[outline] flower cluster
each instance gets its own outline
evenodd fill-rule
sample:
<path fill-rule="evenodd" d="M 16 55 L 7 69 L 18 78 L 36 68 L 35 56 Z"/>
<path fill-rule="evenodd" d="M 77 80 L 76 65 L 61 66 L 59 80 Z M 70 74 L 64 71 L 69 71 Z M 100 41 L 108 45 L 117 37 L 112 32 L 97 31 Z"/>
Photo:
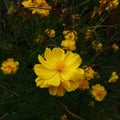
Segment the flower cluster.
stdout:
<path fill-rule="evenodd" d="M 82 62 L 81 56 L 77 54 L 70 51 L 66 51 L 66 53 L 63 49 L 55 47 L 51 50 L 50 48 L 46 48 L 45 53 L 44 51 L 44 56 L 39 55 L 38 58 L 40 64 L 35 64 L 34 67 L 34 71 L 37 76 L 36 80 L 35 81 L 37 86 L 41 88 L 48 88 L 49 90 L 49 94 L 55 96 L 62 96 L 66 93 L 64 92 L 71 92 L 77 90 L 75 89 L 85 90 L 90 88 L 91 90 L 91 95 L 93 95 L 97 101 L 99 101 L 103 100 L 106 94 L 106 91 L 104 87 L 102 86 L 101 88 L 100 84 L 95 86 L 91 86 L 93 87 L 91 89 L 89 85 L 89 80 L 93 79 L 95 75 L 95 72 L 91 67 L 79 68 Z"/>
<path fill-rule="evenodd" d="M 115 9 L 118 8 L 119 4 L 119 0 L 99 0 L 99 6 L 98 7 L 94 7 L 93 13 L 91 17 L 92 18 L 97 14 L 101 15 L 104 11 L 109 11 L 110 13 L 110 11 Z"/>
<path fill-rule="evenodd" d="M 84 80 L 80 80 L 80 82 L 79 89 L 82 90 L 89 89 L 90 88 L 89 85 L 89 80 L 93 79 L 95 75 L 95 71 L 92 69 L 93 68 L 89 66 L 88 68 L 87 65 L 84 69 Z"/>
<path fill-rule="evenodd" d="M 101 7 L 105 7 L 106 10 L 111 10 L 117 8 L 119 4 L 119 1 L 117 0 L 100 0 L 99 2 Z"/>

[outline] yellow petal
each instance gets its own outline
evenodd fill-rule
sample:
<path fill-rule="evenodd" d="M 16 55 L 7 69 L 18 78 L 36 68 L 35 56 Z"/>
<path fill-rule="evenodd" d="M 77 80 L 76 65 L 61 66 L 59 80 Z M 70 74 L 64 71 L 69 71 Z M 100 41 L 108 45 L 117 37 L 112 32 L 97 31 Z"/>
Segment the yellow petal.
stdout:
<path fill-rule="evenodd" d="M 30 2 L 28 1 L 23 1 L 22 4 L 24 7 L 30 7 Z"/>
<path fill-rule="evenodd" d="M 53 48 L 52 53 L 52 54 L 54 58 L 52 59 L 55 59 L 56 61 L 60 60 L 58 61 L 63 61 L 65 56 L 65 51 L 63 49 L 59 48 Z"/>
<path fill-rule="evenodd" d="M 55 96 L 64 96 L 65 92 L 65 90 L 61 85 L 57 87 L 50 87 L 49 90 L 49 94 Z"/>
<path fill-rule="evenodd" d="M 79 82 L 77 81 L 78 82 L 74 81 L 73 81 L 69 80 L 71 81 L 66 81 L 62 83 L 62 84 L 66 90 L 66 91 L 70 92 L 76 90 L 79 86 Z"/>
<path fill-rule="evenodd" d="M 60 78 L 59 73 L 57 73 L 49 79 L 45 80 L 44 84 L 47 85 L 55 86 L 56 87 L 60 85 Z"/>
<path fill-rule="evenodd" d="M 57 93 L 57 87 L 50 87 L 49 90 L 49 94 L 55 96 Z"/>
<path fill-rule="evenodd" d="M 77 69 L 72 68 L 74 69 L 71 68 L 67 68 L 61 72 L 60 75 L 62 79 L 61 78 L 62 82 L 64 80 L 68 80 L 75 74 L 76 70 Z"/>
<path fill-rule="evenodd" d="M 74 75 L 75 76 L 72 76 L 71 80 L 74 81 L 82 80 L 85 79 L 84 76 L 84 70 L 80 68 L 78 68 Z"/>
<path fill-rule="evenodd" d="M 40 54 L 38 57 L 39 62 L 45 67 L 51 70 L 54 70 L 55 69 L 55 65 L 54 67 L 53 64 L 52 65 L 49 61 L 45 61 L 45 60 Z"/>
<path fill-rule="evenodd" d="M 44 83 L 43 79 L 42 81 L 39 77 L 35 79 L 36 84 L 37 88 L 39 86 L 41 88 L 46 88 L 46 86 L 44 86 Z"/>
<path fill-rule="evenodd" d="M 65 81 L 63 82 L 62 83 L 63 87 L 67 90 L 71 87 L 71 85 L 69 81 Z"/>
<path fill-rule="evenodd" d="M 56 62 L 54 58 L 54 57 L 50 48 L 46 48 L 44 55 L 47 62 L 48 60 L 51 65 L 51 62 L 54 67 Z"/>
<path fill-rule="evenodd" d="M 53 77 L 55 73 L 56 75 L 56 71 L 53 71 L 48 69 L 42 65 L 41 64 L 38 64 L 34 65 L 34 71 L 36 75 L 42 79 L 48 79 L 52 77 L 52 75 Z"/>
<path fill-rule="evenodd" d="M 37 87 L 44 88 L 49 88 L 50 86 L 51 85 L 46 85 L 44 84 L 44 80 L 40 79 L 42 78 L 37 77 L 35 80 L 36 84 Z"/>
<path fill-rule="evenodd" d="M 68 67 L 71 66 L 73 66 L 75 68 L 79 67 L 79 66 L 82 62 L 82 60 L 79 55 L 71 52 L 72 51 L 67 51 L 64 62 L 65 62 Z"/>

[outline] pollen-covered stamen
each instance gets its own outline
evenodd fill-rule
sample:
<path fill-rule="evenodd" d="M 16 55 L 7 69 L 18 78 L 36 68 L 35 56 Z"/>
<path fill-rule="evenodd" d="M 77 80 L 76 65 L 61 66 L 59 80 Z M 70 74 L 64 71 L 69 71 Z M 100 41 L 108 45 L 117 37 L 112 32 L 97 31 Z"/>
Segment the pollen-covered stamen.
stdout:
<path fill-rule="evenodd" d="M 57 61 L 56 65 L 56 69 L 59 71 L 61 71 L 65 69 L 66 67 L 65 63 L 60 61 Z"/>

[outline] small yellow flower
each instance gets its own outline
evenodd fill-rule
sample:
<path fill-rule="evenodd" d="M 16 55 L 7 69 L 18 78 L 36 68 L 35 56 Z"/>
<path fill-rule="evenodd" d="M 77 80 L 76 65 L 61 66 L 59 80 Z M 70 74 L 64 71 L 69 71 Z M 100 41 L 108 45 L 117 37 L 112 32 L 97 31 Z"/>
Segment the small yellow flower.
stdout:
<path fill-rule="evenodd" d="M 103 44 L 101 42 L 97 41 L 93 41 L 92 44 L 93 49 L 97 50 L 95 51 L 98 52 L 96 51 L 101 51 L 103 46 Z"/>
<path fill-rule="evenodd" d="M 94 100 L 100 101 L 98 102 L 102 101 L 107 94 L 107 92 L 104 87 L 104 86 L 99 85 L 101 84 L 95 84 L 97 85 L 93 85 L 91 91 L 90 91 L 92 96 L 96 99 Z"/>
<path fill-rule="evenodd" d="M 95 75 L 95 71 L 91 68 L 93 67 L 86 67 L 84 71 L 85 71 L 85 79 L 88 80 L 93 79 Z"/>
<path fill-rule="evenodd" d="M 43 17 L 44 17 L 48 16 L 52 7 L 50 6 L 49 5 L 45 0 L 24 0 L 22 3 L 22 4 L 24 7 L 29 9 L 32 10 L 32 14 L 38 13 L 39 14 Z"/>
<path fill-rule="evenodd" d="M 69 92 L 73 91 L 78 88 L 79 84 L 79 79 L 82 79 L 84 74 L 84 70 L 80 68 L 77 68 L 81 65 L 82 61 L 81 57 L 77 54 L 70 51 L 65 52 L 63 49 L 55 47 L 52 50 L 48 48 L 47 47 L 44 53 L 44 57 L 43 58 L 40 54 L 38 57 L 38 59 L 41 64 L 35 64 L 34 67 L 34 71 L 37 76 L 36 80 L 35 81 L 37 86 L 38 86 L 41 88 L 49 88 L 49 91 L 50 95 L 59 96 L 63 96 L 67 90 Z"/>
<path fill-rule="evenodd" d="M 7 60 L 2 63 L 1 70 L 2 70 L 4 74 L 15 74 L 18 69 L 19 62 L 18 61 L 14 61 L 14 59 L 12 58 L 8 58 Z"/>
<path fill-rule="evenodd" d="M 110 83 L 115 83 L 119 78 L 119 77 L 116 72 L 112 72 L 112 73 L 108 81 Z"/>
<path fill-rule="evenodd" d="M 76 40 L 77 36 L 77 32 L 75 31 L 64 30 L 63 33 L 63 34 L 66 40 L 67 39 L 72 40 Z"/>
<path fill-rule="evenodd" d="M 72 51 L 76 49 L 76 42 L 73 40 L 65 39 L 67 40 L 63 40 L 61 44 L 62 47 L 63 45 L 63 48 L 68 50 Z"/>
<path fill-rule="evenodd" d="M 112 48 L 115 52 L 119 50 L 119 46 L 117 44 L 113 44 L 112 47 Z"/>
<path fill-rule="evenodd" d="M 88 80 L 80 80 L 79 85 L 79 89 L 83 90 L 88 89 L 89 89 L 89 84 Z"/>
<path fill-rule="evenodd" d="M 54 37 L 55 35 L 55 30 L 53 29 L 46 29 L 45 31 L 49 37 Z"/>

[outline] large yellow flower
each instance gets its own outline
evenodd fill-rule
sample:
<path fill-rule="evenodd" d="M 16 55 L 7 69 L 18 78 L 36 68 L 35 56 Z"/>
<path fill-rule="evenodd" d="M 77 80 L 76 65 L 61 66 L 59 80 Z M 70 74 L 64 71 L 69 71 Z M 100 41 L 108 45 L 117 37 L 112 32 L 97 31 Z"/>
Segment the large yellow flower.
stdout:
<path fill-rule="evenodd" d="M 38 86 L 41 88 L 49 88 L 49 92 L 52 96 L 53 95 L 63 96 L 66 90 L 67 91 L 69 92 L 74 90 L 78 88 L 79 86 L 79 79 L 82 79 L 84 75 L 84 70 L 80 68 L 78 68 L 82 62 L 82 60 L 79 55 L 70 51 L 65 52 L 63 49 L 54 47 L 52 50 L 48 48 L 47 47 L 44 53 L 44 57 L 43 58 L 40 54 L 38 57 L 38 59 L 41 64 L 36 64 L 34 67 L 34 71 L 37 76 L 38 76 L 35 81 L 37 86 Z"/>
<path fill-rule="evenodd" d="M 38 13 L 39 14 L 44 17 L 49 15 L 51 9 L 51 5 L 50 7 L 49 4 L 44 0 L 26 0 L 22 2 L 22 5 L 26 8 L 30 8 L 28 9 L 32 10 L 32 14 Z"/>

